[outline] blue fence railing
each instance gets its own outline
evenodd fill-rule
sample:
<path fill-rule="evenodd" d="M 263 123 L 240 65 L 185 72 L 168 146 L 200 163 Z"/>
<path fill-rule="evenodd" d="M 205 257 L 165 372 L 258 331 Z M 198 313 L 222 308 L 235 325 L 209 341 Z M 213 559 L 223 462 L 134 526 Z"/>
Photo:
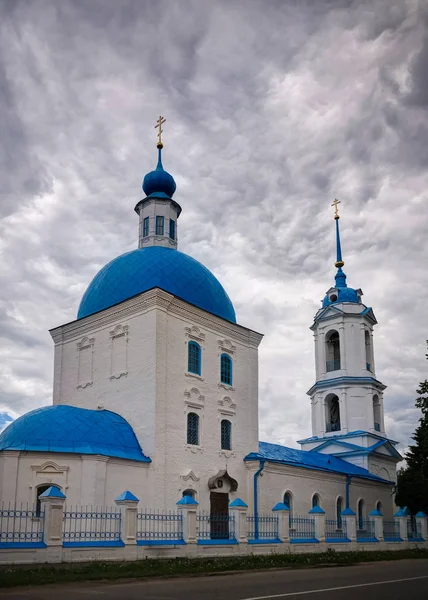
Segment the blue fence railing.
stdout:
<path fill-rule="evenodd" d="M 44 522 L 45 515 L 43 510 L 30 508 L 28 504 L 13 505 L 11 504 L 6 505 L 2 503 L 0 506 L 0 546 L 15 544 L 43 544 Z"/>
<path fill-rule="evenodd" d="M 383 531 L 384 541 L 402 541 L 400 535 L 400 526 L 398 521 L 394 520 L 383 520 Z"/>
<path fill-rule="evenodd" d="M 181 513 L 169 511 L 162 512 L 153 510 L 139 510 L 137 513 L 137 542 L 156 543 L 179 541 L 183 541 L 183 518 Z"/>
<path fill-rule="evenodd" d="M 377 541 L 375 535 L 375 528 L 374 521 L 370 519 L 366 520 L 360 519 L 357 522 L 357 527 L 356 538 L 358 542 L 371 541 Z"/>
<path fill-rule="evenodd" d="M 347 536 L 347 531 L 346 520 L 342 519 L 339 523 L 334 519 L 325 519 L 325 533 L 326 541 L 331 543 L 332 542 L 350 541 Z"/>
<path fill-rule="evenodd" d="M 96 508 L 87 507 L 66 508 L 63 519 L 63 545 L 92 545 L 96 546 L 109 545 L 121 545 L 120 535 L 121 523 L 121 512 L 117 512 L 116 508 Z"/>
<path fill-rule="evenodd" d="M 315 540 L 315 522 L 314 518 L 306 517 L 290 517 L 289 524 L 290 522 L 289 531 L 290 541 L 293 542 L 306 540 L 307 541 L 311 541 Z"/>
<path fill-rule="evenodd" d="M 196 521 L 197 537 L 198 541 L 221 540 L 235 540 L 235 519 L 234 515 L 226 514 L 219 514 L 215 515 L 208 512 L 202 511 L 196 515 Z"/>
<path fill-rule="evenodd" d="M 416 521 L 417 520 L 409 519 L 407 522 L 407 536 L 409 541 L 423 541 L 421 526 L 421 523 Z"/>
<path fill-rule="evenodd" d="M 278 530 L 278 522 L 279 520 L 277 516 L 260 514 L 257 516 L 251 515 L 247 515 L 247 535 L 249 540 L 259 539 L 262 540 L 277 540 L 279 535 Z"/>

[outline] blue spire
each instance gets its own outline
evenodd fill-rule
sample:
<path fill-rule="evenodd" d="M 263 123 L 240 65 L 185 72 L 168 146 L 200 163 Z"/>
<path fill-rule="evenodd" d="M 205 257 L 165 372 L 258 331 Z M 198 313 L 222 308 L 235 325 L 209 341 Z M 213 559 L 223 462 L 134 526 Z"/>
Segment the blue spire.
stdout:
<path fill-rule="evenodd" d="M 342 270 L 343 265 L 344 267 L 344 262 L 342 258 L 342 254 L 340 236 L 339 221 L 339 217 L 336 203 L 336 212 L 335 216 L 336 228 L 336 259 L 335 266 L 338 270 L 335 276 L 336 287 L 347 287 L 346 278 L 346 274 Z M 338 203 L 340 201 L 334 201 Z"/>
<path fill-rule="evenodd" d="M 162 163 L 162 158 L 161 154 L 162 150 L 162 145 L 158 143 L 158 162 L 155 170 L 145 175 L 142 187 L 146 195 L 149 196 L 171 199 L 176 189 L 176 184 L 173 177 L 169 173 L 164 170 Z"/>

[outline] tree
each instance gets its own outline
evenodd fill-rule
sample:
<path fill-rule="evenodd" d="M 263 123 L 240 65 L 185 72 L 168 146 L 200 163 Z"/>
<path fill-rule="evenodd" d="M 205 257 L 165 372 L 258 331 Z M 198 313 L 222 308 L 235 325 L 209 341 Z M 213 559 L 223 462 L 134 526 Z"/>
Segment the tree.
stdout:
<path fill-rule="evenodd" d="M 397 492 L 395 501 L 398 506 L 407 506 L 409 510 L 412 514 L 422 511 L 428 514 L 428 379 L 418 385 L 419 387 L 416 392 L 419 396 L 415 402 L 416 407 L 421 409 L 422 416 L 419 420 L 419 425 L 416 429 L 412 438 L 416 443 L 410 446 L 408 451 L 405 456 L 407 462 L 407 466 L 398 472 L 397 488 Z M 428 354 L 426 356 L 428 360 Z"/>

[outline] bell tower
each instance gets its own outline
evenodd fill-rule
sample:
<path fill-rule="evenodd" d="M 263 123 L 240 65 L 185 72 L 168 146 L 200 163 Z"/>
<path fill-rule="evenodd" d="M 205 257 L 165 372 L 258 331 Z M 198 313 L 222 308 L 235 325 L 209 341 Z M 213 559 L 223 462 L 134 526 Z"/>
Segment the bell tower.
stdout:
<path fill-rule="evenodd" d="M 376 378 L 373 339 L 373 329 L 377 322 L 373 310 L 362 302 L 363 290 L 348 287 L 346 275 L 342 268 L 344 264 L 341 247 L 338 207 L 339 201 L 335 200 L 333 204 L 335 210 L 336 252 L 336 266 L 335 284 L 327 292 L 311 326 L 314 335 L 315 351 L 315 382 L 307 393 L 311 399 L 312 425 L 312 437 L 300 442 L 303 449 L 321 451 L 337 455 L 367 468 L 357 456 L 360 450 L 365 452 L 380 440 L 388 443 L 394 456 L 399 455 L 392 447 L 395 443 L 386 438 L 384 418 L 383 393 L 386 387 Z"/>

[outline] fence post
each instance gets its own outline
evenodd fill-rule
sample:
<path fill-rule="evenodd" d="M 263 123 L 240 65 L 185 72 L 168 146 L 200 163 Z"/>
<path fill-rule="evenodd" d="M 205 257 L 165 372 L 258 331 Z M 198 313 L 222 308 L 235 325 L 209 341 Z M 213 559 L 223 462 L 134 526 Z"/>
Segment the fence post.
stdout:
<path fill-rule="evenodd" d="M 233 515 L 235 523 L 235 539 L 240 543 L 248 543 L 247 522 L 247 510 L 248 506 L 242 499 L 238 498 L 229 503 L 229 507 L 232 515 Z"/>
<path fill-rule="evenodd" d="M 178 509 L 182 515 L 183 538 L 186 544 L 196 544 L 197 541 L 196 536 L 196 511 L 198 503 L 193 497 L 185 495 L 176 504 Z"/>
<path fill-rule="evenodd" d="M 399 535 L 403 542 L 408 542 L 408 536 L 407 525 L 408 517 L 406 508 L 400 508 L 394 515 L 395 520 L 399 522 Z"/>
<path fill-rule="evenodd" d="M 137 544 L 137 507 L 139 500 L 136 496 L 129 491 L 125 491 L 119 496 L 115 500 L 116 505 L 123 508 L 121 511 L 120 538 L 125 545 Z"/>
<path fill-rule="evenodd" d="M 348 539 L 352 542 L 356 542 L 356 513 L 349 508 L 347 508 L 342 511 L 341 515 L 344 519 L 346 524 L 347 535 Z"/>
<path fill-rule="evenodd" d="M 315 535 L 316 539 L 320 542 L 325 542 L 325 511 L 319 506 L 315 506 L 308 512 L 314 519 L 315 531 Z"/>
<path fill-rule="evenodd" d="M 428 518 L 426 514 L 424 512 L 420 511 L 415 516 L 417 524 L 419 523 L 420 533 L 421 531 L 421 537 L 426 541 L 428 541 Z"/>
<path fill-rule="evenodd" d="M 383 523 L 383 515 L 379 510 L 375 509 L 370 512 L 368 516 L 371 517 L 374 522 L 374 534 L 376 539 L 380 542 L 384 542 Z"/>
<path fill-rule="evenodd" d="M 289 543 L 289 522 L 290 514 L 289 507 L 282 502 L 278 502 L 271 510 L 278 513 L 278 538 L 284 543 Z"/>
<path fill-rule="evenodd" d="M 45 491 L 39 497 L 44 514 L 44 535 L 43 539 L 47 546 L 62 546 L 63 517 L 64 511 L 64 505 L 66 497 L 60 489 L 56 486 L 51 486 Z"/>

